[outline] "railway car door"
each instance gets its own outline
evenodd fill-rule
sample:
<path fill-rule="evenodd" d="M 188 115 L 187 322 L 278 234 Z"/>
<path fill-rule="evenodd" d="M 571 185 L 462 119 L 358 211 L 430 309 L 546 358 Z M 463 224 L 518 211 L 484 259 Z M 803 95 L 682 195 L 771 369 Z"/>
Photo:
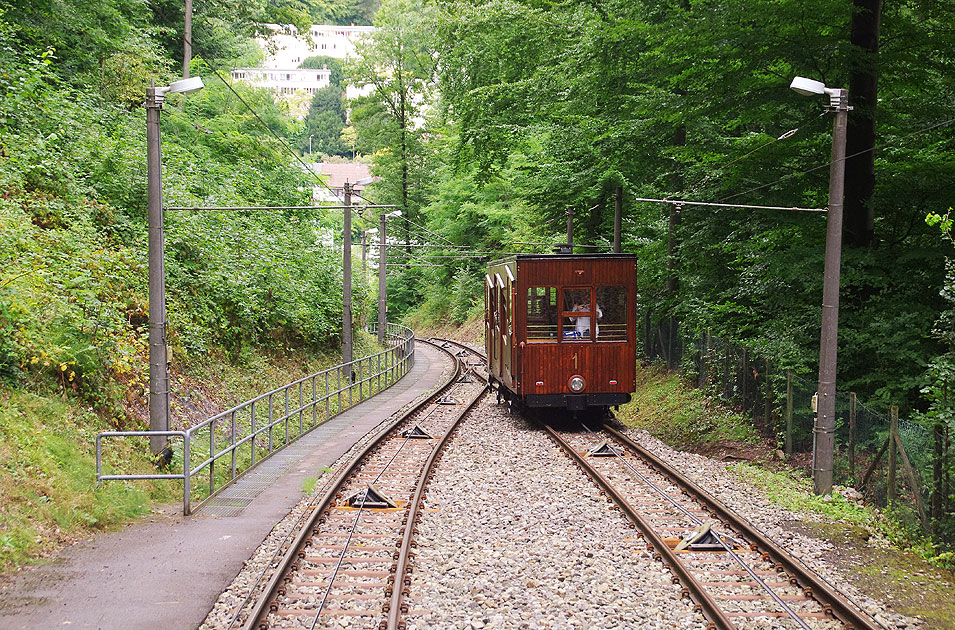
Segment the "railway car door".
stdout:
<path fill-rule="evenodd" d="M 511 388 L 513 385 L 510 373 L 510 357 L 509 350 L 510 346 L 508 338 L 510 323 L 510 319 L 508 293 L 508 287 L 498 275 L 499 283 L 497 293 L 498 293 L 499 333 L 496 337 L 498 344 L 498 358 L 499 360 L 501 380 Z"/>

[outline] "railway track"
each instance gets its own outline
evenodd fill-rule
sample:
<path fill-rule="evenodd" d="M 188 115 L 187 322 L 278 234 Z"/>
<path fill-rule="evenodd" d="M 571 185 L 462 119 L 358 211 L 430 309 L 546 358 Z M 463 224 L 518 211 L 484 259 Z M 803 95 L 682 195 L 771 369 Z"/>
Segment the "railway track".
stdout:
<path fill-rule="evenodd" d="M 250 610 L 243 626 L 246 630 L 273 628 L 378 628 L 396 630 L 404 627 L 402 616 L 410 611 L 405 599 L 411 578 L 415 528 L 430 472 L 455 428 L 485 394 L 485 381 L 476 373 L 482 360 L 466 347 L 437 340 L 429 342 L 447 352 L 455 360 L 455 370 L 438 391 L 399 419 L 363 450 L 339 475 L 286 548 L 271 577 Z"/>
<path fill-rule="evenodd" d="M 737 515 L 672 468 L 612 427 L 567 431 L 545 424 L 544 429 L 575 463 L 584 470 L 637 527 L 647 546 L 667 567 L 711 625 L 722 630 L 760 628 L 814 630 L 844 629 L 875 630 L 881 627 L 856 610 L 828 584 Z"/>

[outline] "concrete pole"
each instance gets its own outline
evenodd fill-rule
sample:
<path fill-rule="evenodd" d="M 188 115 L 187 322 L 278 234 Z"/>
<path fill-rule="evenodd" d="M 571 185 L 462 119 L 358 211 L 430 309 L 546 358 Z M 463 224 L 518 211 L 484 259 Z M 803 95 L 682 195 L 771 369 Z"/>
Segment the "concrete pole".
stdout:
<path fill-rule="evenodd" d="M 162 201 L 160 119 L 163 98 L 154 86 L 147 88 L 146 100 L 147 120 L 148 235 L 149 355 L 149 427 L 151 431 L 169 431 L 169 379 L 165 325 L 166 319 L 164 273 L 163 212 Z M 165 448 L 168 441 L 166 437 L 150 437 L 150 449 L 153 454 L 158 454 Z"/>
<path fill-rule="evenodd" d="M 343 363 L 350 363 L 353 359 L 352 312 L 352 281 L 351 258 L 352 239 L 351 230 L 351 206 L 352 185 L 346 181 L 344 185 L 344 207 L 343 264 L 343 328 L 342 347 Z"/>
<path fill-rule="evenodd" d="M 378 343 L 383 346 L 385 342 L 386 316 L 386 214 L 383 212 L 380 218 L 379 235 L 379 285 L 378 308 Z"/>
<path fill-rule="evenodd" d="M 367 235 L 368 237 L 367 231 L 363 230 L 362 233 L 361 258 L 362 262 L 362 275 L 364 280 L 367 281 L 367 258 L 368 248 Z"/>
<path fill-rule="evenodd" d="M 844 181 L 848 110 L 848 91 L 843 89 L 830 96 L 830 108 L 835 111 L 830 171 L 829 200 L 825 254 L 818 390 L 818 401 L 814 432 L 813 471 L 814 492 L 818 495 L 831 494 L 833 478 L 834 442 L 837 362 L 838 318 L 843 212 Z"/>
<path fill-rule="evenodd" d="M 614 228 L 613 253 L 621 253 L 622 206 L 623 188 L 622 186 L 617 186 L 615 193 L 615 205 Z"/>
<path fill-rule="evenodd" d="M 184 57 L 183 78 L 190 78 L 190 66 L 192 55 L 192 12 L 193 14 L 192 0 L 185 0 L 184 23 Z"/>

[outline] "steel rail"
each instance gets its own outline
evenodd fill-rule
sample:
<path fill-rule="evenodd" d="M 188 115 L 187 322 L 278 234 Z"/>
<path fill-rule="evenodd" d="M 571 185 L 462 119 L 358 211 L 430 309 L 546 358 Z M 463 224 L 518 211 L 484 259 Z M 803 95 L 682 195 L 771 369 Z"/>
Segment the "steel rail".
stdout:
<path fill-rule="evenodd" d="M 793 608 L 789 605 L 734 551 L 732 542 L 727 542 L 716 530 L 712 530 L 724 550 L 750 577 L 756 584 L 760 586 L 777 605 L 803 630 L 811 630 L 810 626 L 803 620 Z M 696 526 L 703 525 L 703 520 L 693 514 L 637 469 L 618 452 L 614 449 L 616 459 L 628 469 L 646 485 L 672 506 L 682 513 Z M 598 435 L 585 424 L 581 424 L 591 435 Z"/>
<path fill-rule="evenodd" d="M 272 603 L 284 582 L 291 566 L 297 562 L 299 553 L 318 522 L 325 514 L 343 486 L 365 458 L 392 434 L 395 429 L 408 418 L 435 400 L 442 391 L 454 383 L 459 376 L 461 368 L 459 359 L 440 346 L 420 339 L 450 356 L 455 367 L 450 376 L 443 381 L 434 393 L 424 399 L 400 416 L 377 436 L 355 457 L 344 467 L 302 527 L 286 553 L 275 569 L 271 578 L 250 613 L 242 630 L 263 630 L 268 628 L 266 621 Z"/>
<path fill-rule="evenodd" d="M 388 613 L 387 625 L 381 624 L 382 630 L 401 630 L 401 613 L 407 612 L 403 608 L 402 601 L 407 592 L 406 586 L 410 586 L 410 579 L 405 584 L 405 574 L 410 572 L 409 560 L 411 547 L 427 484 L 431 479 L 433 467 L 461 422 L 487 393 L 486 388 L 479 391 L 468 403 L 446 432 L 424 465 L 422 474 L 409 507 L 408 518 L 399 551 L 390 603 L 385 611 Z"/>
<path fill-rule="evenodd" d="M 543 427 L 551 437 L 579 466 L 583 468 L 604 492 L 608 494 L 640 530 L 644 537 L 657 553 L 681 581 L 691 599 L 709 622 L 711 627 L 720 630 L 737 630 L 736 626 L 722 610 L 711 596 L 648 522 L 644 520 L 632 505 L 619 493 L 615 487 L 594 468 L 565 440 L 550 426 L 544 422 Z"/>
<path fill-rule="evenodd" d="M 720 518 L 752 541 L 769 556 L 771 560 L 780 565 L 801 584 L 807 595 L 815 599 L 823 605 L 824 610 L 855 630 L 884 630 L 884 628 L 851 606 L 844 596 L 839 593 L 810 569 L 785 551 L 774 542 L 720 501 L 709 494 L 673 467 L 616 429 L 605 425 L 606 430 L 658 469 L 678 482 L 686 492 L 705 505 Z"/>

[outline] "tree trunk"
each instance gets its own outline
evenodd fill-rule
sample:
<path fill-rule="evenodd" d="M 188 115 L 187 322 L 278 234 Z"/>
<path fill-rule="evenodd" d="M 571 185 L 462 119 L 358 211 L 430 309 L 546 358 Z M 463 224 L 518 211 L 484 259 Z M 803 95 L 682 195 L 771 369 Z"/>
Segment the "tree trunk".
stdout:
<path fill-rule="evenodd" d="M 853 110 L 849 113 L 847 135 L 847 158 L 845 169 L 844 241 L 846 245 L 860 247 L 870 246 L 874 240 L 874 215 L 872 205 L 875 186 L 874 157 L 875 135 L 875 123 L 877 107 L 878 58 L 881 0 L 853 0 L 853 12 L 850 25 L 850 41 L 853 47 L 850 65 L 849 98 Z"/>

